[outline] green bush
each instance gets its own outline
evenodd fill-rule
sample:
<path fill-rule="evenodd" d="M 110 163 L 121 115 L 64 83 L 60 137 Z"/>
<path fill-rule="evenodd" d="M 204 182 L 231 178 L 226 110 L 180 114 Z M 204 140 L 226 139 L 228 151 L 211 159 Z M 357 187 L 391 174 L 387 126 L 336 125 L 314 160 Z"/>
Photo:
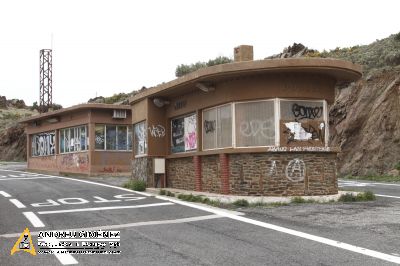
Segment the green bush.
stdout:
<path fill-rule="evenodd" d="M 180 194 L 179 193 L 178 198 L 185 201 L 194 202 L 203 202 L 203 196 L 199 195 L 187 194 Z"/>
<path fill-rule="evenodd" d="M 238 199 L 240 200 L 237 200 L 234 202 L 233 203 L 234 206 L 239 207 L 247 207 L 249 206 L 249 202 L 247 200 L 243 199 Z"/>
<path fill-rule="evenodd" d="M 376 199 L 376 197 L 373 192 L 369 191 L 365 191 L 365 192 L 358 193 L 357 195 L 353 195 L 352 193 L 348 193 L 341 195 L 338 201 L 345 202 L 351 202 L 368 201 L 372 201 Z"/>
<path fill-rule="evenodd" d="M 159 191 L 159 195 L 166 195 L 166 191 L 162 189 Z"/>
<path fill-rule="evenodd" d="M 169 191 L 168 192 L 167 190 L 165 195 L 171 197 L 175 197 L 175 194 Z"/>
<path fill-rule="evenodd" d="M 141 180 L 131 180 L 129 181 L 123 185 L 124 188 L 133 189 L 131 190 L 138 191 L 145 191 L 146 189 L 146 185 L 145 181 Z"/>
<path fill-rule="evenodd" d="M 306 201 L 305 199 L 299 196 L 298 196 L 291 198 L 291 203 L 296 203 L 300 204 L 301 203 L 305 203 Z"/>
<path fill-rule="evenodd" d="M 399 162 L 393 167 L 396 169 L 400 171 L 400 162 Z"/>

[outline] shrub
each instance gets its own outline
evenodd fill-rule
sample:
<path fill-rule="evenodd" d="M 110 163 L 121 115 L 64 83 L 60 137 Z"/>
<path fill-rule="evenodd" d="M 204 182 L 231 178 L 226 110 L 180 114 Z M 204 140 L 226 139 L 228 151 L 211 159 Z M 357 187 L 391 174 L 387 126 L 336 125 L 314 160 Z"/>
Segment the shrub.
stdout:
<path fill-rule="evenodd" d="M 239 207 L 247 207 L 249 206 L 249 202 L 247 200 L 243 199 L 238 199 L 240 200 L 237 200 L 234 202 L 233 203 L 234 206 Z"/>
<path fill-rule="evenodd" d="M 369 191 L 365 191 L 367 192 L 363 192 L 356 194 L 358 195 L 354 195 L 351 193 L 347 193 L 343 195 L 340 196 L 339 201 L 344 202 L 349 202 L 368 201 L 372 201 L 376 199 L 376 197 L 373 192 Z"/>
<path fill-rule="evenodd" d="M 396 169 L 400 171 L 400 162 L 399 162 L 393 167 Z"/>
<path fill-rule="evenodd" d="M 167 190 L 165 195 L 171 197 L 175 197 L 175 194 L 169 191 L 168 192 Z"/>
<path fill-rule="evenodd" d="M 146 189 L 146 185 L 145 181 L 141 180 L 131 180 L 129 181 L 123 185 L 124 188 L 133 189 L 131 190 L 138 191 L 145 191 Z"/>
<path fill-rule="evenodd" d="M 296 203 L 300 204 L 301 203 L 305 203 L 306 201 L 305 199 L 299 196 L 298 196 L 291 198 L 291 203 Z"/>
<path fill-rule="evenodd" d="M 166 191 L 162 189 L 159 191 L 159 195 L 166 195 Z"/>

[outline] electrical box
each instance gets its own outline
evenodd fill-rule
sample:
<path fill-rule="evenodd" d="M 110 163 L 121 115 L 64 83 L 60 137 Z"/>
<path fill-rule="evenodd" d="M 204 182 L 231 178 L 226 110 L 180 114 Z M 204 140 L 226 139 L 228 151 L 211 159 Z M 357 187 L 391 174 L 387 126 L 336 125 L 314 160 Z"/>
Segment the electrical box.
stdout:
<path fill-rule="evenodd" d="M 154 158 L 154 174 L 165 174 L 165 158 Z"/>

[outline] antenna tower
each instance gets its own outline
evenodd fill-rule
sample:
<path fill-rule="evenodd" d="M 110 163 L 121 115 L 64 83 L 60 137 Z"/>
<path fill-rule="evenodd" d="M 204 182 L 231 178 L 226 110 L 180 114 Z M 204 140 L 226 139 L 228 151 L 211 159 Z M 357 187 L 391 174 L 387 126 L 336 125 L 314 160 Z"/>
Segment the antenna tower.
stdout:
<path fill-rule="evenodd" d="M 42 113 L 47 112 L 52 105 L 52 49 L 41 49 L 40 52 L 40 100 L 39 111 Z"/>

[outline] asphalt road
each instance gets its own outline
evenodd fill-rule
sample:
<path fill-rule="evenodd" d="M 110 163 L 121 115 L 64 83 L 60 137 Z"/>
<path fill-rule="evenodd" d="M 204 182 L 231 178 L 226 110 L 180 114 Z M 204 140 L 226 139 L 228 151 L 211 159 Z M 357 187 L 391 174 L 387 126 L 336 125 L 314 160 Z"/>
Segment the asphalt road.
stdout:
<path fill-rule="evenodd" d="M 339 179 L 339 188 L 342 188 L 348 190 L 364 191 L 369 190 L 373 192 L 379 199 L 385 199 L 400 200 L 400 184 L 398 181 L 397 183 L 381 182 L 367 181 L 357 180 Z"/>
<path fill-rule="evenodd" d="M 364 265 L 393 265 L 400 262 L 399 247 L 400 239 L 394 237 L 390 245 L 369 245 L 365 248 L 361 237 L 342 236 L 336 232 L 322 232 L 317 225 L 304 227 L 302 223 L 290 222 L 254 215 L 242 215 L 237 213 L 179 201 L 163 197 L 155 197 L 145 193 L 139 193 L 109 185 L 76 179 L 15 171 L 0 170 L 0 265 L 66 265 L 70 264 L 91 265 Z M 55 230 L 92 231 L 101 229 L 106 230 L 120 231 L 120 246 L 121 254 L 108 255 L 102 254 L 89 255 L 79 254 L 39 254 L 35 256 L 20 251 L 11 256 L 10 251 L 26 227 L 30 230 L 37 252 L 39 231 Z M 279 207 L 274 210 L 279 213 Z M 299 204 L 298 209 L 304 208 Z M 368 238 L 367 231 L 364 238 Z"/>

